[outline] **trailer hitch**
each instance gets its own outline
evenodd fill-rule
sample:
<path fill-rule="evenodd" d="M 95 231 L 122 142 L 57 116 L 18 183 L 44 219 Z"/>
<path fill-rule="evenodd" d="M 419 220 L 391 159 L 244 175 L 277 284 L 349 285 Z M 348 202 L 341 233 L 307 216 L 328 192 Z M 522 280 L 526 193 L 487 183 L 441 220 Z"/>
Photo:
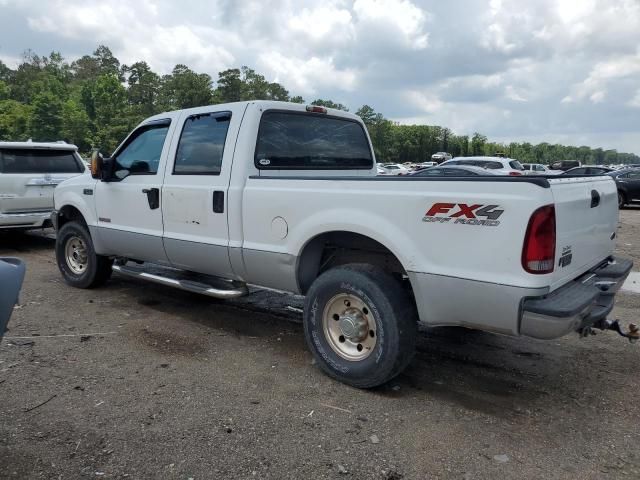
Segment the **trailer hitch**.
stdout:
<path fill-rule="evenodd" d="M 584 337 L 597 334 L 594 328 L 602 330 L 613 330 L 623 337 L 627 338 L 631 344 L 640 340 L 640 328 L 635 324 L 631 323 L 627 332 L 624 331 L 618 319 L 613 321 L 605 319 L 599 322 L 598 322 L 592 326 L 584 327 L 580 332 L 581 337 Z"/>

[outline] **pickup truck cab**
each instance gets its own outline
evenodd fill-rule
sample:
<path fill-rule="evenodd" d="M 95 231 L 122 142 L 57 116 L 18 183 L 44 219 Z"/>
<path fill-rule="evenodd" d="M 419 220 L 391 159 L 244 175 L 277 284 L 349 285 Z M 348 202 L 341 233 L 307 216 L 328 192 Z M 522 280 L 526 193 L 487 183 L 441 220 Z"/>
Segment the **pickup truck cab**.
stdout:
<path fill-rule="evenodd" d="M 253 101 L 194 108 L 160 114 L 143 121 L 108 158 L 92 157 L 92 174 L 64 181 L 55 191 L 56 258 L 65 282 L 76 287 L 89 288 L 104 284 L 114 272 L 220 298 L 246 295 L 250 284 L 306 295 L 303 317 L 306 341 L 321 368 L 331 376 L 356 387 L 370 387 L 384 383 L 402 371 L 413 355 L 418 320 L 429 326 L 456 325 L 511 335 L 550 339 L 602 325 L 613 306 L 614 295 L 631 268 L 631 262 L 613 257 L 618 212 L 616 186 L 610 177 L 557 178 L 496 176 L 376 177 L 376 163 L 367 131 L 359 116 L 322 107 L 268 101 Z"/>
<path fill-rule="evenodd" d="M 85 172 L 86 168 L 77 152 L 77 146 L 62 142 L 56 143 L 22 142 L 0 142 L 0 229 L 30 229 L 50 226 L 50 218 L 53 207 L 53 190 L 62 181 Z"/>

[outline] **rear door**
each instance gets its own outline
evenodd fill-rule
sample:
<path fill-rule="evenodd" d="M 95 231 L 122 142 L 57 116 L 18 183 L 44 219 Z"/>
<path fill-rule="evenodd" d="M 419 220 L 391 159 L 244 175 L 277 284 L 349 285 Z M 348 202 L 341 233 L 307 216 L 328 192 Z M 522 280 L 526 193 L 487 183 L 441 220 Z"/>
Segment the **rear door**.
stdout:
<path fill-rule="evenodd" d="M 240 216 L 240 212 L 228 212 L 228 190 L 235 144 L 246 105 L 229 105 L 223 108 L 205 107 L 185 111 L 179 121 L 177 139 L 170 152 L 162 192 L 163 203 L 162 212 L 164 227 L 164 247 L 171 264 L 178 268 L 229 278 L 234 277 L 228 253 L 229 241 L 228 218 L 232 213 Z"/>
<path fill-rule="evenodd" d="M 7 214 L 47 212 L 53 210 L 53 191 L 58 184 L 67 179 L 85 172 L 85 167 L 81 160 L 73 149 L 21 148 L 1 148 L 0 153 L 0 213 Z"/>
<path fill-rule="evenodd" d="M 615 235 L 618 219 L 617 192 L 615 183 L 609 176 L 601 177 L 562 178 L 549 178 L 556 211 L 556 254 L 552 288 L 555 288 L 585 272 L 602 261 L 613 252 L 615 245 Z"/>

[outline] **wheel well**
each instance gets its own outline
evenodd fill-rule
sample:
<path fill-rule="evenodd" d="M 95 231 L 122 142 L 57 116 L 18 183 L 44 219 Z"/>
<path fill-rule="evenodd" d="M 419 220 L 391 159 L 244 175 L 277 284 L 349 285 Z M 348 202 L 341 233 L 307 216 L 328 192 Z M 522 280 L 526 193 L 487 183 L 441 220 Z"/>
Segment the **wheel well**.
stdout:
<path fill-rule="evenodd" d="M 335 231 L 318 235 L 306 244 L 298 259 L 297 274 L 297 279 L 302 295 L 306 293 L 315 279 L 323 272 L 333 267 L 350 263 L 364 263 L 378 266 L 402 279 L 406 279 L 406 272 L 398 259 L 389 249 L 379 242 L 364 235 L 346 231 Z"/>
<path fill-rule="evenodd" d="M 87 224 L 81 212 L 76 208 L 72 206 L 68 205 L 61 208 L 58 213 L 58 230 L 65 224 L 71 221 L 76 221 L 83 224 L 86 228 Z"/>

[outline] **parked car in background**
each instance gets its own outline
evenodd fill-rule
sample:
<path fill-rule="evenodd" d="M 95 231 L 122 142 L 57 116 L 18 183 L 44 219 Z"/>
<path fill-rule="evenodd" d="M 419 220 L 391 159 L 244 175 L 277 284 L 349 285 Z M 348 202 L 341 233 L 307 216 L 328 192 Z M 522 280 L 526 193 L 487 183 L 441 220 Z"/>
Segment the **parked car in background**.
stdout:
<path fill-rule="evenodd" d="M 40 228 L 50 226 L 50 216 L 53 209 L 53 191 L 58 184 L 65 180 L 81 174 L 87 170 L 83 161 L 77 152 L 77 146 L 65 143 L 9 142 L 0 142 L 0 228 L 27 229 Z"/>
<path fill-rule="evenodd" d="M 612 168 L 600 166 L 584 166 L 573 168 L 561 173 L 564 175 L 602 175 L 607 174 L 616 170 Z"/>
<path fill-rule="evenodd" d="M 410 173 L 410 170 L 403 165 L 397 164 L 383 164 L 379 166 L 385 171 L 384 175 L 406 175 Z"/>
<path fill-rule="evenodd" d="M 0 257 L 0 340 L 2 338 L 14 307 L 17 303 L 20 289 L 25 275 L 25 265 L 23 261 L 17 258 L 11 257 Z"/>
<path fill-rule="evenodd" d="M 523 163 L 522 165 L 525 171 L 524 173 L 528 175 L 554 175 L 561 174 L 564 172 L 561 170 L 551 170 L 545 165 L 537 163 Z"/>
<path fill-rule="evenodd" d="M 500 175 L 496 172 L 497 171 L 475 166 L 453 165 L 450 166 L 444 165 L 423 169 L 410 174 L 410 176 L 432 177 L 435 176 L 451 176 L 460 177 L 465 176 Z"/>
<path fill-rule="evenodd" d="M 452 159 L 452 155 L 446 152 L 436 152 L 438 153 L 434 153 L 431 157 L 433 161 L 439 164 L 445 161 Z"/>
<path fill-rule="evenodd" d="M 564 161 L 559 161 L 552 163 L 549 167 L 553 170 L 560 170 L 564 171 L 581 166 L 581 162 L 576 160 L 562 160 Z"/>
<path fill-rule="evenodd" d="M 640 169 L 633 169 L 616 170 L 608 173 L 614 180 L 616 184 L 618 193 L 618 204 L 620 208 L 624 207 L 626 205 L 640 202 Z"/>
<path fill-rule="evenodd" d="M 481 156 L 477 156 L 473 157 L 457 157 L 442 163 L 440 166 L 460 165 L 481 167 L 487 169 L 494 170 L 494 173 L 505 175 L 516 176 L 524 175 L 524 169 L 518 160 L 508 158 Z"/>
<path fill-rule="evenodd" d="M 421 169 L 436 166 L 438 165 L 438 163 L 434 161 L 426 161 L 428 162 L 423 162 L 418 164 L 417 167 Z"/>

